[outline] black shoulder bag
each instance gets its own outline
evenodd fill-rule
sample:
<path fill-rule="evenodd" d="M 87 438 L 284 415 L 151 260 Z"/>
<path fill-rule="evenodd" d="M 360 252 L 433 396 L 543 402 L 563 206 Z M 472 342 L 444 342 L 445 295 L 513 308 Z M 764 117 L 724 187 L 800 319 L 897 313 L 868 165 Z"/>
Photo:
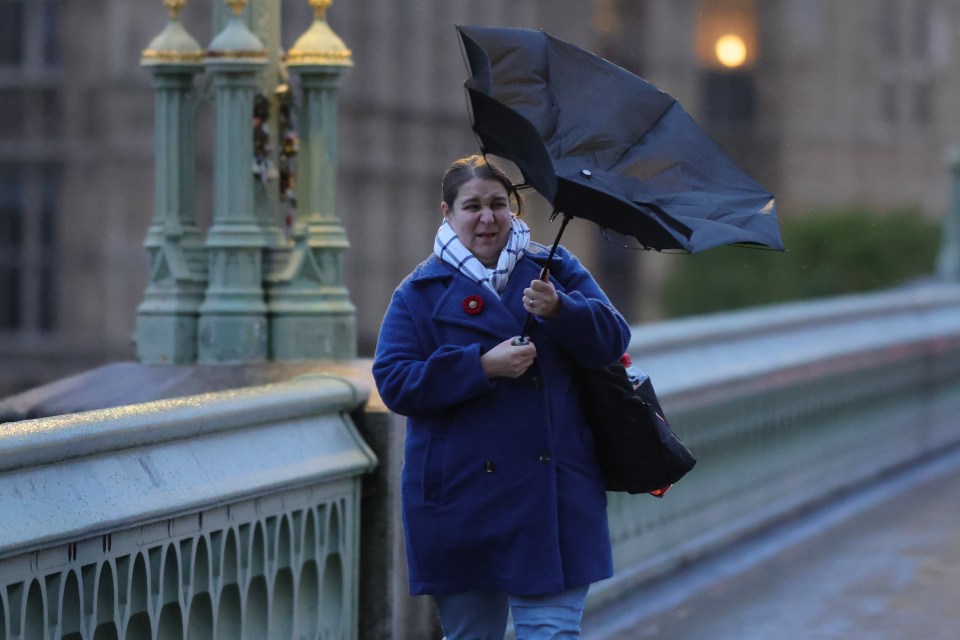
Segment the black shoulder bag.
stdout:
<path fill-rule="evenodd" d="M 598 369 L 581 367 L 579 378 L 580 398 L 585 420 L 591 428 L 594 436 L 597 458 L 606 481 L 607 490 L 634 494 L 649 493 L 661 497 L 666 490 L 692 469 L 696 462 L 695 458 L 671 430 L 649 378 L 647 378 L 635 389 L 622 364 L 617 363 Z"/>

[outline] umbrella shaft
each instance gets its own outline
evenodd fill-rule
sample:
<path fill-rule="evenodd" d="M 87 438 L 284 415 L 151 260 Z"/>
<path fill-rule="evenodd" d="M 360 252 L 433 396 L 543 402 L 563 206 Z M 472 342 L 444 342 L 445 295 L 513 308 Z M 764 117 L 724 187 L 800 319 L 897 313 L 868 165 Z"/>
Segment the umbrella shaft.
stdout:
<path fill-rule="evenodd" d="M 540 274 L 540 280 L 545 281 L 549 281 L 549 272 L 551 263 L 554 255 L 559 245 L 559 243 L 566 226 L 573 217 L 568 214 L 564 213 L 561 224 L 544 266 Z M 533 320 L 533 315 L 528 312 L 521 334 L 519 338 L 522 343 L 526 340 Z"/>

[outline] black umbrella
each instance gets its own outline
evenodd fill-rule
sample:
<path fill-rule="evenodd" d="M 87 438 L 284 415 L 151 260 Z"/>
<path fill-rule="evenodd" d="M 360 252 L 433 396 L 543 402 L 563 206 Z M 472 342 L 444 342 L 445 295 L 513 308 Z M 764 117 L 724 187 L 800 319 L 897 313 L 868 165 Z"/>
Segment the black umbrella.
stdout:
<path fill-rule="evenodd" d="M 472 75 L 466 82 L 474 129 L 485 152 L 514 161 L 527 183 L 543 195 L 564 218 L 556 242 L 571 217 L 590 219 L 602 227 L 635 238 L 647 249 L 695 252 L 726 244 L 757 245 L 783 250 L 773 196 L 732 162 L 673 98 L 650 83 L 601 58 L 538 30 L 459 26 L 458 30 Z"/>

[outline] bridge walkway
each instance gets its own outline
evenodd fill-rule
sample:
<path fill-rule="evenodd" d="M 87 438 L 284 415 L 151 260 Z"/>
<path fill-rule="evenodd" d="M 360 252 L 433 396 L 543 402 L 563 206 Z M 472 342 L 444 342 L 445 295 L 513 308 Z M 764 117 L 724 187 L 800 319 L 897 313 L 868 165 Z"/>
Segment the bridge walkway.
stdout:
<path fill-rule="evenodd" d="M 956 451 L 900 471 L 878 483 L 847 495 L 766 532 L 741 541 L 735 547 L 640 589 L 628 599 L 585 621 L 583 640 L 760 640 L 911 640 L 960 640 L 960 451 Z"/>

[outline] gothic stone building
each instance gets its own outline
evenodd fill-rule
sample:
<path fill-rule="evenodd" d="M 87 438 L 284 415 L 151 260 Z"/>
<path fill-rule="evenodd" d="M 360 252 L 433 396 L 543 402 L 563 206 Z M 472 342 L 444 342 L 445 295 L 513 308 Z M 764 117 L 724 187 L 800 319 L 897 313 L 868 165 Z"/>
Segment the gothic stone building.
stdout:
<path fill-rule="evenodd" d="M 907 204 L 939 217 L 947 206 L 946 148 L 960 141 L 960 78 L 955 34 L 960 30 L 960 4 L 946 0 L 670 0 L 492 0 L 481 2 L 466 0 L 337 0 L 328 13 L 329 24 L 353 51 L 354 65 L 340 82 L 338 210 L 352 245 L 346 254 L 346 279 L 357 314 L 360 355 L 371 355 L 379 322 L 394 285 L 430 251 L 439 216 L 439 178 L 451 158 L 478 150 L 470 130 L 462 84 L 466 73 L 453 25 L 474 24 L 539 28 L 605 56 L 672 93 L 737 161 L 776 194 L 781 217 L 800 215 L 813 208 L 857 203 L 881 207 Z M 133 358 L 132 333 L 147 277 L 147 257 L 142 243 L 153 213 L 153 101 L 149 75 L 140 65 L 141 51 L 167 22 L 162 0 L 0 0 L 0 396 L 108 361 Z M 572 224 L 564 241 L 584 260 L 633 323 L 658 317 L 657 286 L 672 258 L 653 254 L 612 250 L 590 223 Z M 210 224 L 213 114 L 201 105 L 198 115 L 197 209 L 201 224 Z M 187 0 L 182 23 L 203 46 L 216 32 L 212 0 Z M 281 46 L 288 47 L 310 25 L 308 0 L 282 0 Z M 535 239 L 547 242 L 555 233 L 542 214 L 545 204 L 532 198 L 529 216 Z"/>

